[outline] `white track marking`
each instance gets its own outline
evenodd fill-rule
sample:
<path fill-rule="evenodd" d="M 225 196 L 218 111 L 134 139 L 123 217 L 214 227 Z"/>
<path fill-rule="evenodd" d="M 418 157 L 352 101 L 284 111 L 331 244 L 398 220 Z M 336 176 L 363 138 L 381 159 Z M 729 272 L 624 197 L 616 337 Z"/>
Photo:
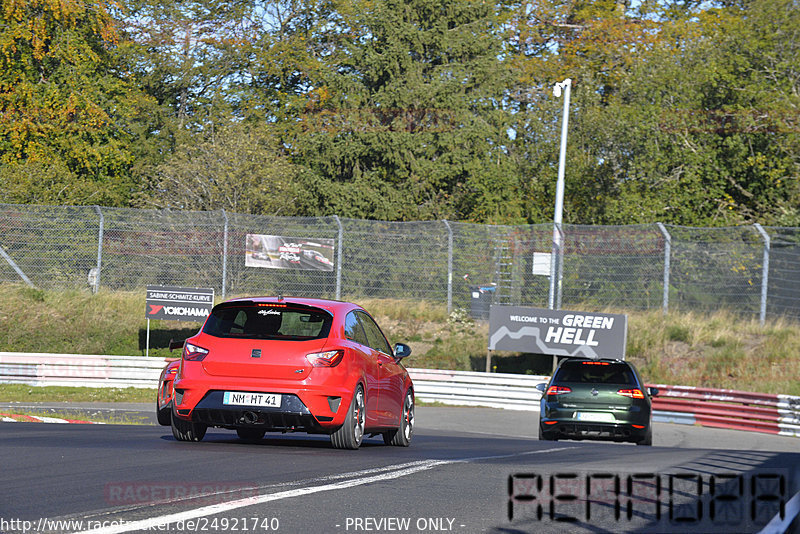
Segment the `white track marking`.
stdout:
<path fill-rule="evenodd" d="M 569 449 L 573 447 L 560 448 L 493 456 L 477 457 L 448 460 L 432 460 L 412 462 L 394 466 L 362 471 L 363 476 L 343 481 L 277 492 L 206 506 L 183 512 L 174 513 L 102 528 L 80 531 L 98 534 L 114 534 L 156 528 L 160 525 L 195 519 L 202 517 L 224 513 L 240 508 L 257 505 L 289 498 L 336 490 L 399 478 L 445 465 L 526 455 L 547 453 Z"/>
<path fill-rule="evenodd" d="M 784 519 L 781 519 L 780 514 L 776 514 L 773 518 L 758 534 L 782 534 L 789 531 L 788 530 L 794 519 L 800 514 L 800 492 L 798 492 L 785 504 L 785 515 Z"/>

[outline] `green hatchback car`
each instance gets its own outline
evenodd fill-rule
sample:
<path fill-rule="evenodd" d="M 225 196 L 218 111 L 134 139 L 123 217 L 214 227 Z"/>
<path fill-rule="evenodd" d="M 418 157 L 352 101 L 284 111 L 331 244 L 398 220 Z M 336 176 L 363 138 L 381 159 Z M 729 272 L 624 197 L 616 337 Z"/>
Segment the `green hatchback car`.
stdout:
<path fill-rule="evenodd" d="M 658 389 L 646 387 L 635 367 L 630 363 L 622 360 L 567 358 L 560 362 L 549 383 L 535 386 L 542 392 L 539 426 L 539 440 L 573 439 L 578 440 L 600 440 L 636 443 L 640 445 L 652 445 L 652 420 L 651 397 L 658 395 Z"/>

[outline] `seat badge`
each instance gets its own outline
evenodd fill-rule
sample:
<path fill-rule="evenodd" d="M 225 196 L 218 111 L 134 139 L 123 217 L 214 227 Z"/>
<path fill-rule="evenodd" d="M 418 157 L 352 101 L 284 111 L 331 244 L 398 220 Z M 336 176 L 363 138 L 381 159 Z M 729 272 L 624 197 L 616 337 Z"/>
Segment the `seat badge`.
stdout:
<path fill-rule="evenodd" d="M 262 349 L 253 349 L 251 355 L 251 357 L 256 358 L 261 358 L 262 351 L 260 350 Z"/>
<path fill-rule="evenodd" d="M 598 396 L 599 393 L 597 389 L 593 388 L 591 391 L 592 396 Z"/>

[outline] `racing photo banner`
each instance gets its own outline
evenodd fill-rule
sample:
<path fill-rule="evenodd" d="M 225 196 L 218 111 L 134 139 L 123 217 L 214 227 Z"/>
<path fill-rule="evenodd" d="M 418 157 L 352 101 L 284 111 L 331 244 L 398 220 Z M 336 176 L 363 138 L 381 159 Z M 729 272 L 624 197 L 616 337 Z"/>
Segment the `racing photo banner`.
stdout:
<path fill-rule="evenodd" d="M 312 239 L 256 234 L 246 234 L 245 265 L 251 267 L 330 271 L 334 271 L 334 239 Z"/>
<path fill-rule="evenodd" d="M 172 286 L 147 286 L 146 311 L 146 319 L 204 322 L 213 307 L 214 301 L 214 288 L 184 288 Z"/>
<path fill-rule="evenodd" d="M 561 356 L 624 359 L 627 334 L 627 316 L 622 314 L 611 314 L 542 309 L 525 307 L 491 305 L 488 350 L 512 351 Z"/>

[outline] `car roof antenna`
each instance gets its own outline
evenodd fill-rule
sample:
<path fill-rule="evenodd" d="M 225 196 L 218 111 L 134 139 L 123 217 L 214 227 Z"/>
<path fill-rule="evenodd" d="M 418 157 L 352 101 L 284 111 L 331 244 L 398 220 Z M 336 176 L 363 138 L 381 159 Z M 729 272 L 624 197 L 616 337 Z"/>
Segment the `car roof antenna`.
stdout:
<path fill-rule="evenodd" d="M 278 294 L 277 298 L 278 302 L 282 302 L 284 298 L 282 294 Z"/>

